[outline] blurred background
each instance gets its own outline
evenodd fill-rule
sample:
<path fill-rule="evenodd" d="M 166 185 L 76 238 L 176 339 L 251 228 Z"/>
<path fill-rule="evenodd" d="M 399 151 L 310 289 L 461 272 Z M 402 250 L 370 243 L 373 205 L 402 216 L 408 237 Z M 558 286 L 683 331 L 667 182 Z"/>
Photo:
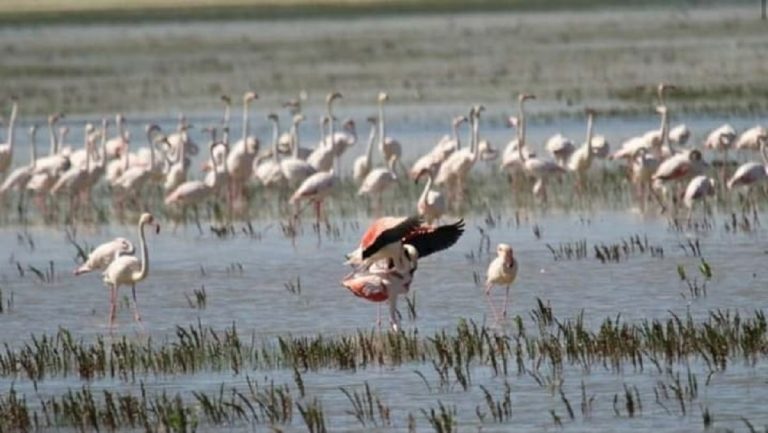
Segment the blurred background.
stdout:
<path fill-rule="evenodd" d="M 88 115 L 119 111 L 164 115 L 218 111 L 220 94 L 238 95 L 249 89 L 259 92 L 262 104 L 275 106 L 305 90 L 310 104 L 319 103 L 331 88 L 344 92 L 346 104 L 372 105 L 380 88 L 389 92 L 394 106 L 421 107 L 425 110 L 409 110 L 410 116 L 431 116 L 433 107 L 466 107 L 471 101 L 506 107 L 520 90 L 536 93 L 540 98 L 533 110 L 540 115 L 560 116 L 579 112 L 585 101 L 610 114 L 651 113 L 656 83 L 662 80 L 682 85 L 675 97 L 677 110 L 697 113 L 751 115 L 765 112 L 768 106 L 766 21 L 761 20 L 761 0 L 696 1 L 670 0 L 609 1 L 605 0 L 227 0 L 94 0 L 0 0 L 0 79 L 3 83 L 0 96 L 19 95 L 24 115 L 43 115 L 55 111 Z"/>

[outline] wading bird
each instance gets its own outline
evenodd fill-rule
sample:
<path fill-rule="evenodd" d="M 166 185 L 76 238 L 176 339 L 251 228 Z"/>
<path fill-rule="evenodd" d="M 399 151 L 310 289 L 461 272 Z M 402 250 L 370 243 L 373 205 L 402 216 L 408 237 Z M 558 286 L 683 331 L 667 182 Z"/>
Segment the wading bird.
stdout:
<path fill-rule="evenodd" d="M 91 251 L 84 263 L 75 269 L 72 273 L 76 276 L 98 270 L 102 270 L 106 268 L 113 262 L 115 258 L 123 254 L 127 254 L 131 255 L 135 253 L 135 248 L 134 244 L 125 238 L 121 237 L 117 237 L 111 241 L 101 244 Z"/>
<path fill-rule="evenodd" d="M 505 286 L 505 298 L 501 315 L 501 318 L 506 318 L 509 299 L 510 289 L 516 278 L 518 271 L 518 263 L 514 256 L 512 246 L 501 242 L 497 247 L 497 256 L 489 265 L 487 270 L 485 288 L 485 295 L 492 312 L 497 322 L 500 318 L 498 313 L 491 300 L 491 289 L 495 286 Z"/>
<path fill-rule="evenodd" d="M 156 223 L 154 217 L 149 213 L 143 213 L 139 219 L 138 228 L 140 245 L 141 259 L 131 255 L 117 255 L 103 273 L 103 281 L 110 290 L 110 307 L 109 322 L 111 326 L 116 315 L 117 301 L 117 295 L 119 286 L 130 285 L 132 290 L 134 318 L 137 322 L 141 322 L 141 318 L 136 299 L 136 284 L 144 280 L 147 276 L 149 272 L 149 257 L 148 250 L 145 238 L 144 227 L 149 224 L 154 227 L 157 234 L 160 230 L 160 225 Z"/>

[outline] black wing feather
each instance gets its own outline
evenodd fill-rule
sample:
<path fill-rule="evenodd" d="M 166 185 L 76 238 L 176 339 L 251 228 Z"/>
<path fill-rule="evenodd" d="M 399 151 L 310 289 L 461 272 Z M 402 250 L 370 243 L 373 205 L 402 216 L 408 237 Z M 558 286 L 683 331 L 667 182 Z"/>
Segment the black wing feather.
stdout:
<path fill-rule="evenodd" d="M 400 241 L 410 233 L 417 229 L 421 225 L 422 221 L 421 216 L 411 216 L 406 218 L 403 222 L 387 230 L 384 230 L 372 244 L 363 250 L 362 255 L 362 259 L 367 259 L 384 247 L 392 243 Z"/>
<path fill-rule="evenodd" d="M 453 224 L 441 226 L 434 230 L 417 233 L 406 239 L 405 243 L 412 245 L 418 251 L 419 259 L 448 248 L 456 243 L 463 233 L 465 227 L 463 219 L 461 219 Z"/>

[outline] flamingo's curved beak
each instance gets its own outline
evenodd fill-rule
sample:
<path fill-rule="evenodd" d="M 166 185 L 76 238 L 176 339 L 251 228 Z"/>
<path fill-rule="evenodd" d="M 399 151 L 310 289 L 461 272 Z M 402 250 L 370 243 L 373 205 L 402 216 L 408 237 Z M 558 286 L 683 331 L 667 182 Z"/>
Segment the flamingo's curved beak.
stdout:
<path fill-rule="evenodd" d="M 158 234 L 160 233 L 160 224 L 158 223 L 156 223 L 154 224 L 155 228 L 155 233 Z"/>

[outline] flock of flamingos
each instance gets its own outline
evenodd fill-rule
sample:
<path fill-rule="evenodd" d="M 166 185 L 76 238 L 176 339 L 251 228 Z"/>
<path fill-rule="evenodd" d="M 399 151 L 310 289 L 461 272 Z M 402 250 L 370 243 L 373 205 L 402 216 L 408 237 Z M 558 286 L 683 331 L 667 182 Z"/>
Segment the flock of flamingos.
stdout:
<path fill-rule="evenodd" d="M 48 117 L 49 154 L 37 156 L 36 139 L 37 125 L 30 126 L 31 160 L 13 167 L 18 101 L 13 98 L 6 143 L 0 145 L 0 201 L 16 194 L 20 208 L 29 195 L 43 215 L 50 213 L 50 203 L 60 200 L 68 204 L 71 219 L 90 198 L 92 189 L 104 179 L 117 207 L 131 202 L 141 206 L 141 193 L 149 188 L 163 188 L 165 206 L 183 212 L 222 198 L 232 213 L 249 204 L 249 186 L 255 179 L 265 190 L 283 191 L 297 218 L 308 205 L 314 205 L 317 225 L 326 220 L 322 203 L 340 187 L 340 156 L 358 142 L 354 120 L 345 120 L 338 130 L 333 104 L 343 96 L 335 91 L 326 97 L 326 114 L 319 119 L 321 141 L 312 149 L 300 146 L 299 125 L 304 119 L 299 98 L 285 103 L 292 116 L 290 130 L 281 133 L 278 115 L 268 114 L 274 132 L 267 150 L 250 132 L 249 106 L 259 96 L 249 91 L 243 97 L 241 138 L 231 141 L 229 126 L 231 100 L 223 96 L 224 114 L 221 125 L 202 129 L 210 136 L 203 180 L 188 180 L 192 157 L 200 150 L 189 134 L 190 125 L 181 117 L 176 131 L 166 134 L 155 124 L 146 126 L 147 146 L 135 148 L 122 115 L 115 116 L 116 135 L 110 138 L 106 118 L 99 127 L 86 123 L 82 148 L 65 144 L 68 129 L 57 125 L 59 114 Z M 718 176 L 703 158 L 701 150 L 685 147 L 691 133 L 685 125 L 669 127 L 669 110 L 664 99 L 673 86 L 662 82 L 658 87 L 659 128 L 627 140 L 611 154 L 606 138 L 592 133 L 596 111 L 586 108 L 586 138 L 580 146 L 561 134 L 551 137 L 544 145 L 553 158 L 542 158 L 527 145 L 525 104 L 535 96 L 519 94 L 519 115 L 508 118 L 508 126 L 517 132 L 500 156 L 500 164 L 514 184 L 531 185 L 533 197 L 546 203 L 548 183 L 553 179 L 572 175 L 575 194 L 582 194 L 587 186 L 587 174 L 595 158 L 625 161 L 636 199 L 645 207 L 652 198 L 663 211 L 685 205 L 689 223 L 695 206 L 721 191 L 746 188 L 746 207 L 756 207 L 753 189 L 768 178 L 768 129 L 757 126 L 739 134 L 728 124 L 713 130 L 704 140 L 704 147 L 723 154 Z M 370 132 L 364 153 L 353 161 L 352 176 L 360 196 L 368 196 L 379 214 L 382 208 L 382 195 L 399 183 L 403 174 L 416 181 L 427 178 L 413 217 L 379 217 L 365 232 L 357 248 L 346 257 L 353 270 L 341 283 L 356 295 L 375 302 L 388 302 L 391 327 L 398 329 L 396 299 L 409 290 L 419 259 L 452 246 L 464 232 L 463 220 L 440 226 L 449 204 L 460 203 L 465 195 L 468 176 L 477 161 L 499 159 L 499 152 L 479 134 L 483 105 L 472 106 L 468 114 L 451 119 L 452 130 L 408 169 L 403 165 L 401 143 L 386 134 L 384 106 L 389 96 L 378 93 L 378 116 L 369 118 Z M 142 321 L 136 305 L 136 284 L 147 277 L 149 261 L 144 229 L 148 225 L 160 231 L 154 215 L 144 212 L 139 219 L 140 259 L 132 242 L 120 237 L 95 248 L 74 275 L 101 270 L 111 293 L 109 324 L 114 322 L 118 287 L 131 285 L 135 320 Z M 488 265 L 486 296 L 496 320 L 506 315 L 510 287 L 519 269 L 510 245 L 501 243 L 497 248 L 497 258 Z M 759 151 L 763 161 L 742 163 L 729 175 L 728 151 L 737 149 Z M 499 313 L 489 298 L 493 286 L 506 287 L 504 307 Z M 468 147 L 463 147 L 458 128 L 468 123 Z M 374 147 L 382 157 L 382 165 L 374 166 Z"/>

